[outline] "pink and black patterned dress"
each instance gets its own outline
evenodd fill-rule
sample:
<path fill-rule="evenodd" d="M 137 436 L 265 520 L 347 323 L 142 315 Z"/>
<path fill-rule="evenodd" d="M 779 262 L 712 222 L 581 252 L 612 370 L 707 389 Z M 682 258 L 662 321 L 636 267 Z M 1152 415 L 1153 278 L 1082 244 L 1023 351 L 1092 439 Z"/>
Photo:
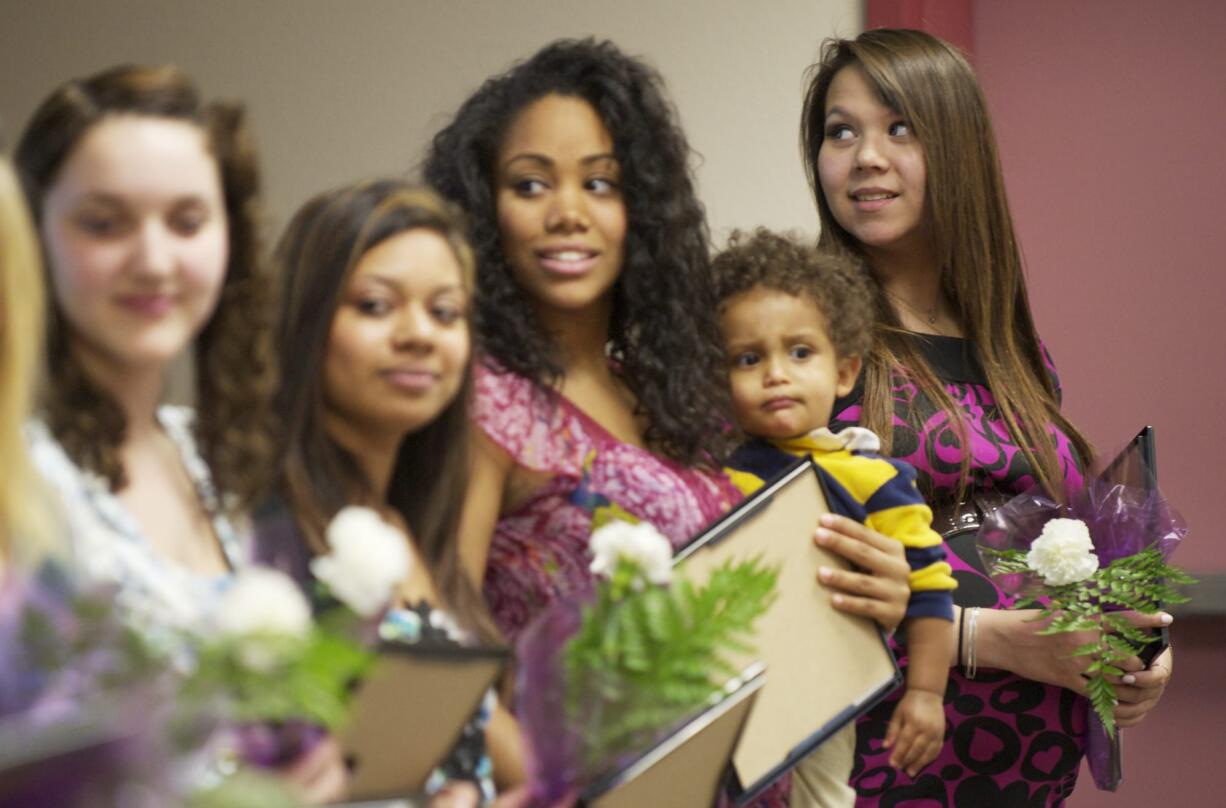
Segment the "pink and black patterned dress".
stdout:
<path fill-rule="evenodd" d="M 857 725 L 857 749 L 852 781 L 858 793 L 857 807 L 867 806 L 1035 808 L 1060 806 L 1073 791 L 1084 748 L 1087 701 L 1065 689 L 1028 680 L 1005 671 L 980 668 L 974 680 L 967 679 L 960 668 L 953 668 L 945 696 L 946 734 L 941 754 L 914 779 L 888 765 L 888 753 L 881 744 L 898 697 L 889 699 L 865 715 Z M 1024 492 L 1036 482 L 1033 471 L 1003 425 L 969 340 L 915 335 L 916 343 L 956 404 L 963 410 L 970 441 L 972 489 L 1012 494 Z M 895 410 L 892 455 L 916 467 L 921 490 L 930 492 L 934 509 L 957 496 L 962 450 L 958 433 L 945 415 L 909 381 L 897 374 L 893 383 Z M 983 574 L 971 541 L 965 546 L 950 545 L 948 557 L 959 585 L 953 598 L 959 606 L 1008 608 L 1012 601 Z M 835 404 L 832 430 L 859 423 L 863 391 L 860 387 Z M 1055 431 L 1058 454 L 1066 477 L 1076 483 L 1082 478 L 1081 466 L 1066 435 Z"/>
<path fill-rule="evenodd" d="M 492 359 L 485 359 L 476 366 L 473 418 L 489 439 L 506 451 L 519 467 L 549 476 L 530 501 L 498 520 L 491 543 L 484 582 L 484 594 L 498 626 L 513 642 L 528 622 L 556 599 L 581 594 L 591 588 L 589 540 L 593 510 L 613 505 L 658 528 L 677 548 L 740 500 L 740 492 L 720 473 L 689 468 L 639 447 L 621 442 L 564 397 L 543 390 L 525 377 L 502 370 Z"/>

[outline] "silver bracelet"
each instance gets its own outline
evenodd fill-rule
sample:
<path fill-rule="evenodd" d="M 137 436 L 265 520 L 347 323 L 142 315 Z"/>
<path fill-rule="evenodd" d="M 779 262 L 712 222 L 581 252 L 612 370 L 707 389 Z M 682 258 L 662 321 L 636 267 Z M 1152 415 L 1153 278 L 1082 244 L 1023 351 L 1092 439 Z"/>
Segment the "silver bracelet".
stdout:
<path fill-rule="evenodd" d="M 967 639 L 966 650 L 967 660 L 965 668 L 965 677 L 973 680 L 977 674 L 977 647 L 976 643 L 977 631 L 977 623 L 980 611 L 980 607 L 971 607 L 967 630 Z"/>

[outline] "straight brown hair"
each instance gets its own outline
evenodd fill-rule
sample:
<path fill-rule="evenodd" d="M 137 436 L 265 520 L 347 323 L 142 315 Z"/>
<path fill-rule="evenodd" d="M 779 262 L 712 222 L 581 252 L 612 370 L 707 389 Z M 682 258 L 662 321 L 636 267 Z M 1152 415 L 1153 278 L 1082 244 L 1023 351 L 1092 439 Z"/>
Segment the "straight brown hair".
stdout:
<path fill-rule="evenodd" d="M 396 180 L 379 180 L 355 184 L 315 196 L 297 212 L 277 246 L 274 258 L 282 277 L 280 313 L 275 340 L 282 378 L 273 404 L 280 418 L 277 458 L 277 490 L 290 508 L 312 555 L 328 552 L 324 535 L 327 524 L 340 509 L 351 504 L 389 506 L 403 517 L 446 603 L 466 627 L 487 640 L 498 636 L 478 590 L 461 568 L 458 546 L 458 524 L 468 476 L 468 404 L 472 392 L 471 360 L 458 395 L 430 424 L 404 438 L 399 448 L 385 502 L 378 502 L 355 458 L 326 432 L 324 417 L 323 363 L 331 328 L 346 281 L 367 251 L 394 235 L 422 227 L 444 237 L 461 266 L 464 287 L 471 296 L 475 265 L 461 214 L 431 191 Z M 366 502 L 353 502 L 354 492 L 366 492 Z"/>
<path fill-rule="evenodd" d="M 1014 234 L 995 139 L 984 97 L 970 65 L 954 47 L 922 31 L 877 28 L 851 40 L 834 38 L 823 43 L 820 59 L 810 70 L 801 123 L 802 153 L 821 222 L 821 247 L 865 258 L 858 241 L 835 221 L 819 182 L 818 156 L 825 134 L 826 97 L 836 73 L 850 66 L 861 68 L 883 103 L 907 119 L 924 151 L 927 175 L 925 205 L 929 216 L 932 253 L 940 264 L 942 289 L 954 306 L 975 349 L 1005 425 L 1049 495 L 1064 496 L 1064 479 L 1050 426 L 1066 433 L 1084 467 L 1092 461 L 1090 442 L 1059 412 L 1059 397 L 1034 326 L 1027 295 L 1021 254 Z M 863 424 L 881 435 L 885 454 L 890 451 L 893 428 L 892 374 L 900 372 L 910 377 L 949 417 L 967 443 L 961 415 L 877 287 L 877 340 L 865 363 Z M 962 489 L 968 484 L 969 452 L 962 451 Z"/>

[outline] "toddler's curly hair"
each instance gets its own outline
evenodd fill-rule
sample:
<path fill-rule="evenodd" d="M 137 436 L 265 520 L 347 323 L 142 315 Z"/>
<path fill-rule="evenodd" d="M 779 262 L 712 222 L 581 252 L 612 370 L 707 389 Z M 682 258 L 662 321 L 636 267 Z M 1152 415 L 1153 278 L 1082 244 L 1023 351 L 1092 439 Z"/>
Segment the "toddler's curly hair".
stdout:
<path fill-rule="evenodd" d="M 875 312 L 874 293 L 865 268 L 854 258 L 828 253 L 806 244 L 797 236 L 772 232 L 764 227 L 748 232 L 737 230 L 731 234 L 726 248 L 713 259 L 712 270 L 718 304 L 721 310 L 734 296 L 760 287 L 811 298 L 825 318 L 830 338 L 840 357 L 865 356 L 872 347 Z"/>

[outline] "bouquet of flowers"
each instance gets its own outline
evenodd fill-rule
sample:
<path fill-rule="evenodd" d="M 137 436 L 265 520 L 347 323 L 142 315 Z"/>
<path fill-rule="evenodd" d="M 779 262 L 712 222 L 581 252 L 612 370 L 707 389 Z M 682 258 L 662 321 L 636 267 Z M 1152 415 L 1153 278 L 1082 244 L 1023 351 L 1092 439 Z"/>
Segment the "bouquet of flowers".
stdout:
<path fill-rule="evenodd" d="M 123 793 L 132 805 L 159 805 L 171 802 L 176 792 L 170 766 L 178 752 L 172 741 L 173 671 L 133 631 L 116 619 L 110 605 L 115 594 L 109 588 L 81 589 L 55 564 L 48 562 L 36 574 L 0 573 L 0 806 L 100 806 L 117 804 Z"/>
<path fill-rule="evenodd" d="M 307 597 L 290 577 L 271 568 L 254 567 L 241 571 L 223 597 L 212 630 L 196 639 L 196 667 L 182 688 L 182 698 L 191 704 L 207 704 L 227 718 L 228 740 L 240 763 L 272 769 L 293 761 L 346 720 L 351 686 L 373 663 L 377 628 L 396 588 L 407 575 L 410 561 L 405 536 L 369 509 L 352 507 L 341 510 L 326 530 L 331 552 L 311 562 L 320 600 L 328 604 L 314 621 Z"/>
<path fill-rule="evenodd" d="M 715 697 L 727 679 L 740 672 L 725 658 L 731 652 L 748 653 L 753 623 L 771 605 L 777 574 L 756 560 L 717 568 L 703 587 L 673 576 L 671 544 L 652 525 L 611 519 L 590 537 L 596 588 L 589 600 L 560 602 L 527 627 L 518 646 L 517 714 L 529 743 L 533 798 L 548 804 L 589 783 L 628 757 L 644 751 L 650 744 Z"/>
<path fill-rule="evenodd" d="M 408 575 L 409 557 L 405 536 L 368 509 L 350 508 L 339 513 L 327 530 L 331 553 L 312 562 L 312 571 L 331 606 L 315 621 L 304 593 L 286 574 L 257 566 L 240 571 L 222 599 L 210 630 L 181 637 L 192 652 L 188 665 L 164 647 L 151 645 L 115 611 L 113 587 L 82 588 L 51 563 L 34 575 L 0 574 L 0 808 L 36 805 L 79 806 L 187 804 L 197 808 L 295 805 L 278 783 L 234 766 L 275 767 L 292 761 L 347 718 L 350 685 L 374 661 L 370 646 L 396 586 Z"/>
<path fill-rule="evenodd" d="M 1082 490 L 1067 492 L 1065 505 L 1039 493 L 1027 493 L 1010 500 L 987 518 L 976 539 L 987 571 L 1004 591 L 1018 596 L 1017 607 L 1037 606 L 1046 625 L 1039 633 L 1091 632 L 1092 639 L 1076 649 L 1075 654 L 1090 658 L 1086 670 L 1088 696 L 1092 707 L 1089 762 L 1099 788 L 1113 789 L 1119 774 L 1109 774 L 1111 752 L 1118 756 L 1114 715 L 1116 692 L 1110 677 L 1124 674 L 1119 664 L 1158 639 L 1134 626 L 1122 612 L 1156 613 L 1164 604 L 1186 602 L 1178 587 L 1194 580 L 1166 562 L 1187 532 L 1185 522 L 1156 488 L 1129 485 L 1118 481 L 1119 474 L 1111 470 L 1089 480 Z"/>

